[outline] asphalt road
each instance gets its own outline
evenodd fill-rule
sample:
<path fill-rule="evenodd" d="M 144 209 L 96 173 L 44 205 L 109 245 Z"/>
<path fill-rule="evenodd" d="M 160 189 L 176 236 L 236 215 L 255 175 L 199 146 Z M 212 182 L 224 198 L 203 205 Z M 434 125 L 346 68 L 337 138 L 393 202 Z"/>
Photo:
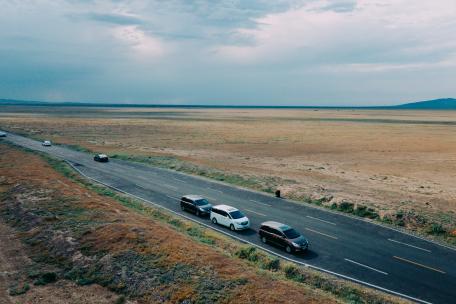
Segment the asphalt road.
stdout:
<path fill-rule="evenodd" d="M 99 163 L 92 161 L 94 156 L 59 146 L 43 147 L 38 141 L 12 134 L 3 139 L 24 147 L 44 152 L 66 160 L 74 166 L 81 174 L 115 188 L 188 217 L 205 225 L 246 241 L 288 259 L 327 272 L 405 297 L 417 302 L 429 303 L 456 303 L 456 249 L 445 246 L 367 221 L 307 205 L 273 197 L 269 195 L 167 170 L 136 163 L 111 159 L 110 163 Z M 192 214 L 180 211 L 179 198 L 186 194 L 198 194 L 204 196 L 214 205 L 223 203 L 239 208 L 251 219 L 252 229 L 241 232 L 232 232 L 227 228 L 212 224 L 208 218 L 198 218 Z M 306 254 L 292 255 L 272 246 L 262 244 L 256 233 L 260 223 L 267 220 L 275 220 L 292 226 L 303 234 L 310 241 L 310 249 Z"/>

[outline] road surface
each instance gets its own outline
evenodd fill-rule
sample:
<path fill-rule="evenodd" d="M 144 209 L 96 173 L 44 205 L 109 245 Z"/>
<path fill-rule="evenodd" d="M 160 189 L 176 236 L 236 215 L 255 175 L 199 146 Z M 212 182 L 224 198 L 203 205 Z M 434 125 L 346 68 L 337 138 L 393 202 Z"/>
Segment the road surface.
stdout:
<path fill-rule="evenodd" d="M 270 252 L 317 269 L 327 272 L 422 303 L 456 303 L 456 249 L 436 243 L 361 219 L 352 217 L 307 205 L 273 197 L 269 195 L 164 169 L 156 168 L 142 164 L 112 159 L 107 163 L 98 163 L 93 161 L 93 155 L 72 150 L 61 146 L 43 147 L 40 142 L 10 133 L 3 139 L 33 150 L 41 151 L 66 160 L 80 173 L 104 184 L 152 203 L 159 205 L 207 226 L 265 249 Z M 204 196 L 213 204 L 228 204 L 240 209 L 251 219 L 252 229 L 241 232 L 232 232 L 227 228 L 212 224 L 209 219 L 201 218 L 180 210 L 179 199 L 184 194 L 198 194 Z M 300 231 L 310 241 L 310 250 L 307 254 L 292 255 L 272 246 L 262 244 L 256 233 L 260 223 L 268 220 L 273 220 L 285 223 Z"/>

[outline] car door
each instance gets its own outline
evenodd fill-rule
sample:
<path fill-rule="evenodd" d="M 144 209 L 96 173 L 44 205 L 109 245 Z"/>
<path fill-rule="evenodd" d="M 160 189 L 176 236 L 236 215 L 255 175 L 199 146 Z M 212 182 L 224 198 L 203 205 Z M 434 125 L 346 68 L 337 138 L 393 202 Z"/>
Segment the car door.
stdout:
<path fill-rule="evenodd" d="M 195 213 L 196 213 L 197 209 L 196 205 L 194 201 L 190 199 L 188 199 L 188 205 L 189 210 Z"/>
<path fill-rule="evenodd" d="M 285 247 L 285 242 L 283 234 L 279 231 L 279 230 L 271 228 L 271 242 L 272 242 L 278 246 L 283 247 Z"/>
<path fill-rule="evenodd" d="M 194 211 L 191 209 L 191 205 L 190 200 L 184 197 L 183 199 L 182 197 L 182 203 L 186 210 L 189 211 Z"/>
<path fill-rule="evenodd" d="M 220 217 L 222 222 L 221 224 L 225 226 L 229 226 L 230 224 L 229 216 L 227 212 L 222 210 L 220 210 Z"/>

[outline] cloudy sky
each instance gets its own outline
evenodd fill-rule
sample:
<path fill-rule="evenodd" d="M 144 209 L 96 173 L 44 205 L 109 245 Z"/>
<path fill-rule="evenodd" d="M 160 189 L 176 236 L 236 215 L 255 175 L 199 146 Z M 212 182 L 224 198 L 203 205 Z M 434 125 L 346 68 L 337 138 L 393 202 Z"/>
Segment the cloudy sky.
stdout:
<path fill-rule="evenodd" d="M 444 97 L 456 97 L 456 0 L 450 0 L 219 0 L 157 0 L 153 1 L 39 0 L 0 0 L 0 98 L 57 101 L 84 101 L 130 103 L 272 105 L 365 105 L 388 104 Z"/>

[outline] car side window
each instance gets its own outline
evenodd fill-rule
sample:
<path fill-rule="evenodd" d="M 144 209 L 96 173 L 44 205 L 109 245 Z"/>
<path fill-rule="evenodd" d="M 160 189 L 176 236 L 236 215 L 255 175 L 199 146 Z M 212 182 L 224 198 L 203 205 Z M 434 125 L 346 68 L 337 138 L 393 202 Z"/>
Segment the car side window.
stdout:
<path fill-rule="evenodd" d="M 282 233 L 279 231 L 275 229 L 273 229 L 271 227 L 271 233 L 272 233 L 278 236 L 282 236 Z"/>
<path fill-rule="evenodd" d="M 266 232 L 270 233 L 271 231 L 270 227 L 266 226 L 264 226 L 260 228 Z"/>
<path fill-rule="evenodd" d="M 220 214 L 220 211 L 217 209 L 212 208 L 212 210 L 211 210 L 213 213 Z"/>
<path fill-rule="evenodd" d="M 227 212 L 223 211 L 220 211 L 220 215 L 225 216 L 223 217 L 228 217 L 228 216 Z"/>

